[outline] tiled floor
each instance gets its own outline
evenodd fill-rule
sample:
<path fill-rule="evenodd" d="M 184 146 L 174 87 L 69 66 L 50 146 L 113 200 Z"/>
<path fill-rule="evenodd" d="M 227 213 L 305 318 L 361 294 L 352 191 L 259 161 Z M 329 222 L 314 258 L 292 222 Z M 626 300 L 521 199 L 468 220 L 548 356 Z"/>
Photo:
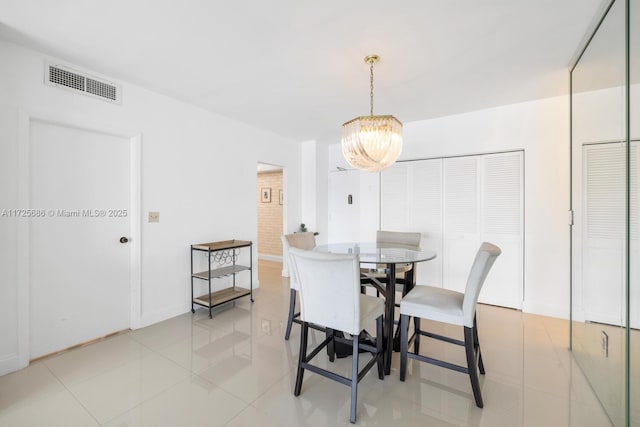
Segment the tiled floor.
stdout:
<path fill-rule="evenodd" d="M 299 342 L 299 327 L 295 325 L 290 342 L 283 339 L 289 292 L 288 285 L 280 276 L 280 264 L 261 261 L 259 265 L 261 288 L 256 292 L 254 305 L 245 299 L 209 318 L 205 310 L 185 314 L 149 327 L 124 334 L 35 363 L 21 371 L 0 377 L 0 426 L 261 426 L 348 426 L 349 388 L 311 373 L 306 373 L 301 396 L 295 398 L 292 393 Z M 481 305 L 478 312 L 480 335 L 487 374 L 481 380 L 485 409 L 475 408 L 467 375 L 410 360 L 407 382 L 401 383 L 398 377 L 398 357 L 394 357 L 391 375 L 380 382 L 374 369 L 360 382 L 357 425 L 386 426 L 581 426 L 609 426 L 609 422 L 568 351 L 568 325 L 566 321 Z M 423 351 L 464 363 L 463 348 L 425 341 Z M 337 360 L 333 367 L 345 374 L 350 370 L 350 358 Z M 446 329 L 434 325 L 433 329 L 459 335 L 458 331 Z"/>

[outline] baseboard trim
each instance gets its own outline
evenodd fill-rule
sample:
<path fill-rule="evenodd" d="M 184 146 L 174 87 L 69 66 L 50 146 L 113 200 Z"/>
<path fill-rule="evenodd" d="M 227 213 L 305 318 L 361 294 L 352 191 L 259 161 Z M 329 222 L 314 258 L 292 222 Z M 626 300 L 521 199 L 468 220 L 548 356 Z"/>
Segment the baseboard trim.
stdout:
<path fill-rule="evenodd" d="M 155 324 L 168 319 L 172 318 L 190 311 L 190 307 L 186 307 L 183 305 L 173 305 L 175 306 L 168 307 L 164 309 L 146 313 L 143 313 L 139 327 L 141 328 Z"/>
<path fill-rule="evenodd" d="M 566 306 L 543 304 L 532 303 L 525 300 L 523 301 L 522 310 L 525 313 L 535 314 L 540 315 L 564 319 L 569 319 L 570 309 L 568 305 Z"/>
<path fill-rule="evenodd" d="M 28 364 L 31 364 L 41 360 L 56 356 L 72 350 L 90 345 L 107 339 L 119 335 L 124 334 L 130 331 L 130 329 L 124 329 L 124 330 L 113 332 L 100 337 L 95 338 L 67 347 L 63 349 L 52 352 L 35 358 L 30 360 Z"/>
<path fill-rule="evenodd" d="M 282 256 L 273 255 L 267 254 L 258 254 L 258 259 L 262 260 L 278 262 L 282 262 Z"/>
<path fill-rule="evenodd" d="M 1 356 L 0 357 L 0 376 L 5 375 L 23 368 L 27 366 L 20 366 L 18 354 L 16 353 L 11 353 Z"/>

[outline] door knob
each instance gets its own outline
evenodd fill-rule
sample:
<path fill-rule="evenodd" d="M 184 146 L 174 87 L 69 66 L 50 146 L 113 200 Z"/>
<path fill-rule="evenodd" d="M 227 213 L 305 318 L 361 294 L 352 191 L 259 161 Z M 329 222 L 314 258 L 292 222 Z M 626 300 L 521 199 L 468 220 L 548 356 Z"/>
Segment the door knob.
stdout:
<path fill-rule="evenodd" d="M 122 237 L 119 239 L 120 243 L 124 243 L 123 244 L 128 242 L 129 240 L 128 238 L 123 236 L 124 237 Z"/>

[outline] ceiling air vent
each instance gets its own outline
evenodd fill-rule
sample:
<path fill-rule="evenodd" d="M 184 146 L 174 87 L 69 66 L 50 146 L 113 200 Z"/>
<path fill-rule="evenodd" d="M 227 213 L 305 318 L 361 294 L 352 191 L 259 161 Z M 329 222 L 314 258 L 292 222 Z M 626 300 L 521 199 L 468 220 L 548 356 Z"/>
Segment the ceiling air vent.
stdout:
<path fill-rule="evenodd" d="M 121 104 L 121 87 L 115 84 L 75 70 L 55 64 L 47 63 L 45 66 L 45 84 L 52 86 L 65 88 L 113 103 Z"/>

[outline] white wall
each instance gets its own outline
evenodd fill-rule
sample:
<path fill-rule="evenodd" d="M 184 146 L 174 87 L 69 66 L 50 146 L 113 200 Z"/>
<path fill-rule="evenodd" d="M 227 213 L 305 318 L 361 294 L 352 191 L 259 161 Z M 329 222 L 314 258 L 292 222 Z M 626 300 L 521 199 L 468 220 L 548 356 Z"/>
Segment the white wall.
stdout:
<path fill-rule="evenodd" d="M 260 162 L 281 165 L 287 169 L 287 203 L 285 216 L 289 229 L 301 222 L 300 199 L 302 192 L 299 144 L 269 132 L 263 131 L 127 83 L 123 82 L 123 104 L 119 106 L 43 84 L 43 63 L 48 56 L 0 40 L 0 193 L 0 209 L 22 208 L 18 204 L 19 110 L 31 114 L 63 114 L 78 122 L 114 129 L 131 130 L 142 135 L 142 217 L 146 218 L 148 211 L 160 211 L 160 223 L 152 225 L 142 220 L 142 292 L 141 323 L 142 327 L 190 310 L 190 270 L 189 244 L 234 238 L 257 241 L 256 163 Z M 21 255 L 17 253 L 20 220 L 0 217 L 0 375 L 18 368 L 19 325 L 18 296 L 19 273 L 17 269 Z M 87 70 L 96 76 L 101 70 Z M 76 64 L 67 64 L 80 69 Z"/>
<path fill-rule="evenodd" d="M 558 97 L 505 106 L 430 120 L 404 123 L 404 144 L 401 160 L 483 153 L 519 149 L 524 149 L 525 209 L 525 257 L 524 274 L 525 282 L 523 311 L 552 316 L 569 318 L 569 228 L 567 224 L 569 204 L 569 96 Z M 338 166 L 347 167 L 342 157 L 339 144 L 329 146 L 329 164 L 332 169 Z"/>
<path fill-rule="evenodd" d="M 315 189 L 317 185 L 317 170 L 316 157 L 317 145 L 316 141 L 306 141 L 301 144 L 301 169 L 302 187 L 306 189 Z M 301 195 L 301 223 L 304 223 L 309 231 L 317 231 L 317 207 L 315 191 L 304 191 Z M 296 224 L 295 228 L 288 230 L 288 232 L 293 232 L 297 230 L 300 224 Z"/>
<path fill-rule="evenodd" d="M 327 242 L 327 231 L 328 227 L 327 216 L 326 196 L 327 192 L 327 177 L 326 173 L 327 165 L 327 155 L 326 144 L 321 144 L 315 141 L 307 141 L 302 143 L 300 160 L 302 172 L 302 179 L 300 185 L 301 211 L 297 222 L 292 222 L 288 232 L 292 232 L 297 230 L 301 222 L 306 224 L 308 230 L 317 232 L 316 241 L 319 245 Z M 318 196 L 323 194 L 323 198 Z"/>

